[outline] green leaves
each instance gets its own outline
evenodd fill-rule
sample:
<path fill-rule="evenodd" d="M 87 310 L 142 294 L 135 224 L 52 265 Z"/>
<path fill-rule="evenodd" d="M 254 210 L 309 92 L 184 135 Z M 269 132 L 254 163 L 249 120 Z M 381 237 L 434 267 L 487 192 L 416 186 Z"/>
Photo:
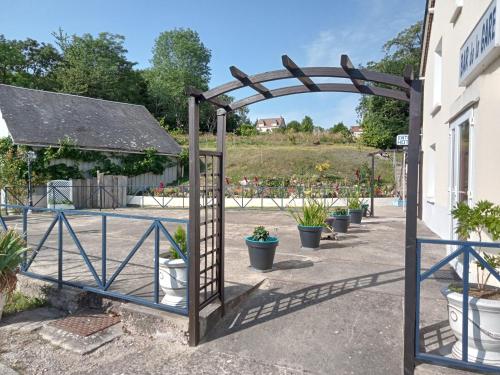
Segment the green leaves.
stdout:
<path fill-rule="evenodd" d="M 363 96 L 360 101 L 357 110 L 358 114 L 362 120 L 363 134 L 361 138 L 364 144 L 370 146 L 378 148 L 387 148 L 394 145 L 396 135 L 402 133 L 407 133 L 408 125 L 408 104 L 400 101 L 374 96 Z M 420 32 L 422 24 L 419 22 L 402 31 L 394 38 L 388 41 L 383 48 L 385 55 L 383 59 L 377 62 L 371 62 L 366 65 L 368 69 L 375 70 L 380 72 L 401 75 L 407 65 L 412 66 L 415 71 L 418 71 L 420 59 Z"/>
<path fill-rule="evenodd" d="M 167 124 L 173 124 L 177 127 L 187 128 L 187 100 L 186 89 L 191 86 L 201 90 L 207 90 L 210 77 L 210 71 L 209 64 L 211 56 L 210 50 L 204 46 L 196 32 L 190 29 L 175 29 L 161 33 L 155 42 L 153 50 L 152 67 L 145 72 L 145 76 L 148 86 L 148 91 L 151 98 L 151 107 L 156 116 L 165 116 Z"/>
<path fill-rule="evenodd" d="M 264 226 L 257 226 L 259 227 L 255 227 L 254 232 L 253 230 L 252 240 L 257 241 L 266 242 L 269 237 L 269 231 L 266 230 Z"/>
<path fill-rule="evenodd" d="M 301 212 L 290 209 L 290 213 L 299 225 L 304 226 L 311 226 L 322 227 L 326 226 L 325 221 L 328 217 L 328 213 L 326 208 L 323 204 L 316 201 L 312 199 L 308 199 L 308 200 L 304 202 L 304 206 L 302 207 Z"/>
<path fill-rule="evenodd" d="M 458 221 L 456 231 L 461 239 L 465 240 L 469 239 L 472 233 L 476 233 L 481 240 L 481 238 L 483 233 L 488 233 L 493 241 L 500 239 L 500 206 L 496 206 L 492 203 L 484 200 L 478 202 L 472 207 L 470 207 L 464 202 L 459 203 L 452 211 L 452 217 Z"/>
<path fill-rule="evenodd" d="M 0 293 L 6 292 L 7 294 L 11 294 L 15 288 L 16 280 L 15 274 L 23 259 L 23 255 L 27 250 L 24 241 L 18 233 L 13 230 L 8 230 L 8 231 L 0 233 Z"/>
<path fill-rule="evenodd" d="M 180 249 L 183 254 L 186 255 L 187 253 L 187 237 L 185 229 L 181 226 L 179 225 L 176 230 L 173 237 L 174 241 L 176 242 Z M 171 246 L 170 249 L 170 258 L 173 259 L 180 259 L 180 255 L 177 252 L 173 246 Z"/>

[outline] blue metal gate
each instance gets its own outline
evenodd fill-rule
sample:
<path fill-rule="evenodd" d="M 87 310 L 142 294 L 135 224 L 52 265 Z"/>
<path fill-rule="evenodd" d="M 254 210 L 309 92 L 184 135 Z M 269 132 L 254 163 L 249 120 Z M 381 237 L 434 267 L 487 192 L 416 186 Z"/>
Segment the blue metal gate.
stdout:
<path fill-rule="evenodd" d="M 470 317 L 470 308 L 474 303 L 474 299 L 469 300 L 470 285 L 469 278 L 470 263 L 475 260 L 479 266 L 487 270 L 494 278 L 500 282 L 500 276 L 499 272 L 489 265 L 476 249 L 480 248 L 491 249 L 500 249 L 500 243 L 492 243 L 461 241 L 429 239 L 417 239 L 417 291 L 416 300 L 415 349 L 416 347 L 415 358 L 417 361 L 470 370 L 500 373 L 500 366 L 487 365 L 481 362 L 471 362 L 469 359 L 469 334 L 471 329 L 475 338 L 479 335 L 481 330 L 477 316 Z M 462 322 L 462 343 L 461 348 L 462 358 L 455 358 L 429 353 L 422 351 L 421 344 L 422 334 L 420 324 L 421 312 L 420 308 L 421 304 L 421 285 L 424 280 L 428 279 L 438 271 L 457 258 L 462 257 L 463 270 L 462 273 Z M 453 248 L 451 253 L 442 259 L 427 270 L 422 271 L 422 244 L 439 245 L 445 245 Z M 497 340 L 500 339 L 500 332 L 488 332 L 493 335 L 498 336 Z"/>
<path fill-rule="evenodd" d="M 42 217 L 50 219 L 50 223 L 46 228 L 42 228 L 44 223 L 36 228 L 42 233 L 40 241 L 32 244 L 21 267 L 21 273 L 27 276 L 56 283 L 61 287 L 65 285 L 78 288 L 101 295 L 128 301 L 147 306 L 183 315 L 188 315 L 188 308 L 180 308 L 160 303 L 159 266 L 160 247 L 165 240 L 185 262 L 189 266 L 188 257 L 183 253 L 166 226 L 170 224 L 186 226 L 186 232 L 188 220 L 172 218 L 153 217 L 112 213 L 75 210 L 62 210 L 15 205 L 1 205 L 4 209 L 18 212 L 22 228 L 16 228 L 17 221 L 5 218 L 0 215 L 0 230 L 19 229 L 27 241 L 30 232 L 29 219 Z M 150 296 L 138 296 L 120 290 L 120 286 L 113 288 L 118 281 L 115 281 L 152 234 L 153 240 L 148 249 L 149 259 L 153 261 L 149 264 L 137 264 L 135 269 L 143 270 L 146 277 L 152 276 L 152 291 L 142 293 Z M 108 251 L 108 223 L 110 219 L 120 220 L 120 225 L 136 225 L 140 222 L 146 223 L 146 228 L 132 247 L 123 259 L 118 260 L 109 258 Z M 83 247 L 81 238 L 75 230 L 71 222 L 82 216 L 100 218 L 100 240 L 90 248 Z M 87 270 L 92 276 L 93 281 L 71 280 L 71 274 L 66 274 L 74 265 L 65 268 L 65 261 L 69 262 L 64 233 L 70 238 L 72 245 L 76 246 L 79 257 L 83 260 Z M 57 261 L 57 272 L 48 272 L 32 271 L 33 265 L 43 249 L 53 255 L 46 267 L 54 266 Z M 46 246 L 47 239 L 54 231 L 57 236 L 56 243 L 52 248 Z M 108 272 L 110 262 L 116 265 L 114 272 Z M 94 255 L 89 255 L 89 250 L 93 251 Z M 143 284 L 146 289 L 151 284 Z M 100 266 L 99 273 L 95 267 Z M 12 220 L 15 225 L 9 225 Z M 71 262 L 76 261 L 74 256 Z"/>

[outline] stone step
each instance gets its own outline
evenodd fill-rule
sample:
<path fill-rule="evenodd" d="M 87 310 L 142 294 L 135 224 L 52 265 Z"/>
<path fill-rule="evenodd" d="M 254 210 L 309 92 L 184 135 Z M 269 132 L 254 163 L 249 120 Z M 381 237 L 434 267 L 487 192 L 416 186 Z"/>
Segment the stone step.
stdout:
<path fill-rule="evenodd" d="M 18 282 L 18 289 L 28 296 L 47 299 L 51 307 L 58 309 L 68 314 L 72 314 L 83 309 L 98 309 L 104 312 L 116 314 L 121 316 L 124 329 L 132 333 L 136 333 L 161 336 L 168 340 L 188 344 L 188 330 L 189 322 L 188 317 L 116 299 L 106 297 L 79 289 L 65 286 L 60 289 L 53 283 L 31 278 L 21 275 Z M 254 292 L 260 288 L 266 279 L 262 278 L 253 285 L 226 282 L 226 300 L 224 310 L 219 301 L 214 301 L 200 312 L 200 337 L 203 338 L 219 321 L 224 311 L 229 312 L 234 309 Z"/>

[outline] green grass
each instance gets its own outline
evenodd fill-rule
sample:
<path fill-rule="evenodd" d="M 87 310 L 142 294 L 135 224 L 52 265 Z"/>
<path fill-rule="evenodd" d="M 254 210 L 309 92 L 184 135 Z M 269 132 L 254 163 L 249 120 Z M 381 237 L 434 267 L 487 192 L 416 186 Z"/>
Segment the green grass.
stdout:
<path fill-rule="evenodd" d="M 289 134 L 276 133 L 245 137 L 228 134 L 226 141 L 227 149 L 226 175 L 233 182 L 239 181 L 245 176 L 249 179 L 253 179 L 256 175 L 260 179 L 287 179 L 295 177 L 299 180 L 317 180 L 319 173 L 315 168 L 320 163 L 328 162 L 331 166 L 324 174 L 332 178 L 354 180 L 356 168 L 367 171 L 371 164 L 371 159 L 367 155 L 371 152 L 378 150 L 355 143 L 342 144 L 338 135 L 327 133 L 319 136 L 305 133 L 295 133 Z M 392 160 L 376 159 L 375 177 L 380 175 L 384 184 L 392 184 L 394 181 Z M 200 134 L 200 149 L 214 150 L 216 146 L 215 137 L 210 134 Z M 181 135 L 177 140 L 182 144 L 187 145 L 187 135 Z"/>
<path fill-rule="evenodd" d="M 22 311 L 31 310 L 36 308 L 46 306 L 48 301 L 34 297 L 29 297 L 17 291 L 13 293 L 13 294 L 5 306 L 3 312 L 5 315 L 17 313 Z"/>

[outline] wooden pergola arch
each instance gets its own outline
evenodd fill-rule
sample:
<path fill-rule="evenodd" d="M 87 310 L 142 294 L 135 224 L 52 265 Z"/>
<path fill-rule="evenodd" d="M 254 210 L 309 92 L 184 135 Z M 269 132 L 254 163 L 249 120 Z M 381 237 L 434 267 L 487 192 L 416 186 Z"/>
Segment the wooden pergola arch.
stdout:
<path fill-rule="evenodd" d="M 412 68 L 408 66 L 401 76 L 355 68 L 347 55 L 341 55 L 340 67 L 299 67 L 288 55 L 282 55 L 282 63 L 284 69 L 249 75 L 234 66 L 229 67 L 234 80 L 204 92 L 194 88 L 188 89 L 189 99 L 189 248 L 189 345 L 198 345 L 200 338 L 200 311 L 209 304 L 219 299 L 223 315 L 224 303 L 224 180 L 226 117 L 227 113 L 258 102 L 289 95 L 319 92 L 332 92 L 355 93 L 378 96 L 410 103 L 409 131 L 406 228 L 405 256 L 404 374 L 413 374 L 415 365 L 416 284 L 417 269 L 416 248 L 417 231 L 420 134 L 422 119 L 422 81 L 414 78 Z M 207 101 L 217 107 L 217 151 L 199 150 L 199 104 Z M 201 211 L 207 208 L 207 200 L 200 204 L 200 191 L 207 192 L 206 180 L 207 174 L 206 170 L 201 174 L 205 179 L 205 186 L 203 190 L 200 182 L 200 172 L 201 158 L 216 158 L 219 168 L 211 175 L 217 179 L 217 194 L 212 199 L 212 208 L 216 207 L 216 218 L 201 220 Z M 229 103 L 223 101 L 223 95 L 245 87 L 253 89 L 257 94 Z M 207 264 L 207 254 L 200 254 L 201 244 L 216 237 L 216 246 L 209 254 L 216 254 L 215 263 Z M 265 86 L 265 82 L 278 81 L 285 79 L 298 79 L 300 85 L 271 89 Z M 349 83 L 315 83 L 312 78 L 345 78 Z M 206 290 L 215 284 L 217 288 L 209 297 L 201 298 L 200 290 Z M 216 233 L 207 237 L 207 224 L 216 222 Z M 207 272 L 215 270 L 217 280 L 207 283 Z M 203 260 L 206 268 L 200 269 Z M 201 227 L 206 231 L 204 238 Z M 200 285 L 200 279 L 206 280 Z"/>

